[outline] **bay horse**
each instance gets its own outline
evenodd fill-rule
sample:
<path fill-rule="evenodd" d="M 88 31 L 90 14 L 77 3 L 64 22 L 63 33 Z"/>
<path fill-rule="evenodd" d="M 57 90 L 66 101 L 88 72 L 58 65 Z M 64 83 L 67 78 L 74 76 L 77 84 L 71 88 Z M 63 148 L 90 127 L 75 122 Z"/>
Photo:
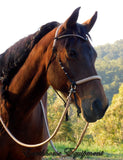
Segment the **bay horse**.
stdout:
<path fill-rule="evenodd" d="M 46 92 L 49 87 L 50 86 L 59 91 L 66 97 L 69 93 L 71 86 L 77 91 L 71 95 L 72 101 L 77 106 L 78 114 L 81 112 L 87 122 L 94 122 L 103 117 L 108 107 L 108 102 L 103 87 L 99 78 L 92 79 L 81 84 L 77 85 L 76 84 L 79 80 L 88 78 L 89 77 L 98 76 L 94 65 L 97 55 L 89 40 L 89 33 L 97 18 L 97 12 L 87 21 L 81 24 L 77 23 L 80 8 L 77 8 L 65 22 L 61 24 L 54 22 L 49 23 L 41 27 L 39 31 L 27 37 L 22 39 L 7 50 L 0 57 L 0 115 L 8 128 L 13 134 L 16 137 L 23 142 L 30 144 L 38 143 L 48 138 L 44 121 L 42 110 L 40 104 L 40 99 L 43 99 L 43 103 L 45 107 L 45 111 L 47 114 L 46 101 Z M 13 141 L 4 130 L 0 123 L 0 160 L 37 160 L 41 159 L 42 155 L 36 153 L 46 152 L 47 144 L 43 146 L 30 149 L 20 146 Z"/>

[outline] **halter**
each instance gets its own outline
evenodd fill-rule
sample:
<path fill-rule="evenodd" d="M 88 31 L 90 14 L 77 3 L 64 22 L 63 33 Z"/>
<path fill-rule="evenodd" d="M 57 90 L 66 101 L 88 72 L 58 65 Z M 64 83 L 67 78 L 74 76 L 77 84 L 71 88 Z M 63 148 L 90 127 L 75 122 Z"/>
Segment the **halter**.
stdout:
<path fill-rule="evenodd" d="M 66 72 L 64 67 L 60 59 L 59 61 L 59 65 L 60 63 L 61 68 L 64 72 L 65 74 L 68 78 L 72 84 L 72 87 L 73 85 L 75 90 L 76 87 L 74 86 L 79 85 L 93 80 L 99 79 L 97 80 L 101 80 L 101 77 L 98 75 L 90 76 L 86 78 L 76 81 L 72 81 L 70 77 L 67 72 Z M 64 38 L 71 37 L 77 37 L 85 41 L 88 41 L 88 38 L 86 37 L 84 38 L 83 36 L 76 34 L 69 34 L 58 36 L 58 34 L 59 30 L 62 25 L 62 23 L 57 29 L 56 31 L 54 40 L 53 45 L 53 51 L 56 45 L 57 40 Z"/>
<path fill-rule="evenodd" d="M 68 73 L 66 71 L 64 66 L 63 65 L 61 60 L 59 58 L 58 60 L 60 65 L 62 70 L 63 70 L 68 79 L 71 83 L 71 88 L 73 91 L 75 104 L 77 108 L 77 116 L 78 114 L 78 117 L 81 112 L 80 108 L 77 103 L 76 90 L 77 85 L 80 85 L 87 82 L 98 79 L 99 80 L 101 80 L 101 77 L 97 75 L 95 75 L 82 79 L 77 81 L 73 81 L 70 77 Z M 81 39 L 85 41 L 88 41 L 88 37 L 87 36 L 85 37 L 82 36 L 77 34 L 69 34 L 58 36 L 58 31 L 59 33 L 60 27 L 63 25 L 61 24 L 57 29 L 56 31 L 54 40 L 53 45 L 53 52 L 56 52 L 55 48 L 57 40 L 64 38 L 71 37 L 76 37 Z"/>
<path fill-rule="evenodd" d="M 92 76 L 76 81 L 72 81 L 68 74 L 65 70 L 64 66 L 63 66 L 61 61 L 59 59 L 59 63 L 61 67 L 61 68 L 64 72 L 65 74 L 68 78 L 71 83 L 71 88 L 69 94 L 67 98 L 66 106 L 64 111 L 55 130 L 51 136 L 46 140 L 43 142 L 36 144 L 26 144 L 20 141 L 15 137 L 14 136 L 9 130 L 4 123 L 1 116 L 0 117 L 0 121 L 8 135 L 18 144 L 22 146 L 32 148 L 41 146 L 49 142 L 57 133 L 60 127 L 64 117 L 67 112 L 69 105 L 70 107 L 71 99 L 71 95 L 76 92 L 76 86 L 90 81 L 98 79 L 101 80 L 101 77 L 97 75 Z M 53 50 L 56 44 L 56 41 L 59 39 L 69 37 L 77 37 L 81 39 L 86 41 L 88 40 L 87 37 L 85 38 L 79 35 L 73 34 L 69 34 L 63 35 L 58 37 L 58 33 L 61 26 L 61 24 L 57 29 L 56 31 L 54 40 L 53 45 Z M 86 123 L 86 125 L 82 133 L 79 141 L 76 147 L 75 148 L 72 152 L 73 153 L 78 147 L 81 142 L 82 139 L 85 133 L 88 126 L 88 123 Z"/>

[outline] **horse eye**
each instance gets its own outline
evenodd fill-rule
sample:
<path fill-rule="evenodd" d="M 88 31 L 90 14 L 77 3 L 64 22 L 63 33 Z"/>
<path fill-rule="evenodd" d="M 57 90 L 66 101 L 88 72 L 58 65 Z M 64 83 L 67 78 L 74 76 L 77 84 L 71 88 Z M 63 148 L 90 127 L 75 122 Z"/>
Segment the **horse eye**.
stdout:
<path fill-rule="evenodd" d="M 77 56 L 77 52 L 74 50 L 70 50 L 69 53 L 70 57 L 74 57 L 73 58 Z"/>

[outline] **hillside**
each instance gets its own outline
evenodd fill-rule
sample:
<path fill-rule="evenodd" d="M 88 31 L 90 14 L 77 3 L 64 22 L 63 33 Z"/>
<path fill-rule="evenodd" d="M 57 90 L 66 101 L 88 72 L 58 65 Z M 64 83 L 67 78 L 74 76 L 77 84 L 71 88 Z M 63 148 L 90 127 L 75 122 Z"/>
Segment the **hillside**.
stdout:
<path fill-rule="evenodd" d="M 106 94 L 110 102 L 111 102 L 112 98 L 114 94 L 118 93 L 119 86 L 120 86 L 123 81 L 123 40 L 118 40 L 120 41 L 117 41 L 113 44 L 108 44 L 96 47 L 95 49 L 96 49 L 98 56 L 96 63 L 96 68 L 98 73 L 102 78 L 102 83 L 103 83 Z"/>

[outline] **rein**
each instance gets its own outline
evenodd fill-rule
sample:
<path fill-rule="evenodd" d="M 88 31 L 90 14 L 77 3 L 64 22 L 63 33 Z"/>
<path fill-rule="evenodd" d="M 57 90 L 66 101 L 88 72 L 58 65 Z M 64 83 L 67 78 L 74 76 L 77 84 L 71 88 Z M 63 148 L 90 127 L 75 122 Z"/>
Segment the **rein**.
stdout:
<path fill-rule="evenodd" d="M 67 72 L 65 71 L 64 66 L 63 66 L 61 61 L 59 59 L 59 63 L 61 67 L 61 68 L 64 72 L 65 74 L 68 78 L 71 83 L 71 88 L 69 92 L 69 96 L 68 94 L 66 105 L 61 117 L 57 126 L 55 130 L 51 136 L 50 135 L 49 133 L 49 138 L 42 142 L 37 144 L 27 144 L 20 141 L 15 137 L 14 136 L 9 130 L 4 123 L 1 116 L 0 117 L 0 121 L 8 135 L 18 144 L 24 147 L 32 148 L 41 146 L 49 142 L 57 133 L 60 127 L 65 115 L 67 112 L 69 105 L 70 107 L 71 99 L 71 95 L 74 94 L 74 98 L 75 100 L 76 86 L 79 85 L 80 85 L 87 82 L 98 79 L 99 80 L 101 80 L 101 77 L 97 75 L 92 76 L 76 81 L 76 82 L 71 80 Z M 86 41 L 88 40 L 87 37 L 85 38 L 79 35 L 74 34 L 70 34 L 64 35 L 58 37 L 58 32 L 61 26 L 61 24 L 57 29 L 56 31 L 54 40 L 53 45 L 53 51 L 56 44 L 56 41 L 59 39 L 69 37 L 76 37 L 81 38 L 81 39 Z M 76 150 L 81 142 L 82 139 L 86 131 L 89 124 L 88 122 L 87 122 L 85 127 L 82 133 L 79 141 L 77 145 L 74 150 L 69 154 L 71 154 Z M 48 132 L 50 132 L 48 130 L 47 128 L 47 132 Z M 77 106 L 77 102 L 75 102 Z M 57 149 L 56 152 L 58 153 Z M 46 116 L 45 114 L 44 118 Z"/>
<path fill-rule="evenodd" d="M 82 132 L 78 142 L 76 146 L 69 154 L 70 155 L 76 151 L 80 144 L 83 138 L 89 124 L 88 122 L 87 122 L 83 130 L 83 132 Z M 47 131 L 49 138 L 50 136 L 50 134 L 47 120 L 45 112 L 43 102 L 42 104 L 42 99 L 40 102 L 42 107 L 44 118 Z M 59 155 L 63 157 L 65 157 L 69 155 L 67 154 L 63 155 L 59 152 L 57 150 L 54 145 L 52 140 L 50 140 L 50 143 L 55 152 Z"/>
<path fill-rule="evenodd" d="M 1 116 L 0 117 L 1 124 L 2 124 L 5 130 L 10 137 L 18 144 L 24 147 L 32 148 L 39 147 L 49 142 L 57 133 L 60 127 L 64 117 L 67 111 L 69 106 L 70 106 L 71 100 L 71 95 L 73 91 L 72 88 L 68 96 L 65 109 L 62 115 L 56 128 L 52 135 L 46 140 L 40 143 L 36 144 L 27 144 L 20 141 L 11 133 L 4 123 Z"/>

